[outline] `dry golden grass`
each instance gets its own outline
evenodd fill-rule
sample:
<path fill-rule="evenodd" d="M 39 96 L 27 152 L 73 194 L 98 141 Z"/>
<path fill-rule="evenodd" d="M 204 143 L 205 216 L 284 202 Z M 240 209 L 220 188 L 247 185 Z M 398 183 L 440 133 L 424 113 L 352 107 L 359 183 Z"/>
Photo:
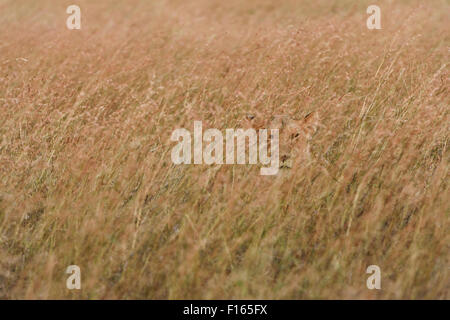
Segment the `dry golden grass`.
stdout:
<path fill-rule="evenodd" d="M 293 1 L 258 0 L 76 1 L 82 11 L 82 30 L 67 30 L 65 9 L 75 1 L 0 0 L 0 245 L 0 298 L 88 298 L 92 299 L 169 298 L 261 298 L 284 299 L 315 298 L 436 298 L 449 299 L 449 126 L 448 59 L 450 22 L 448 1 L 377 1 L 382 10 L 382 30 L 367 30 L 365 9 L 376 1 L 341 0 Z M 260 176 L 258 165 L 173 165 L 170 156 L 172 130 L 184 127 L 192 131 L 194 120 L 202 120 L 205 128 L 237 128 L 246 114 L 303 116 L 313 111 L 319 112 L 320 126 L 311 139 L 311 158 L 275 176 Z M 372 263 L 382 268 L 382 290 L 367 290 L 365 269 Z M 81 267 L 82 290 L 67 290 L 65 268 L 73 263 Z"/>

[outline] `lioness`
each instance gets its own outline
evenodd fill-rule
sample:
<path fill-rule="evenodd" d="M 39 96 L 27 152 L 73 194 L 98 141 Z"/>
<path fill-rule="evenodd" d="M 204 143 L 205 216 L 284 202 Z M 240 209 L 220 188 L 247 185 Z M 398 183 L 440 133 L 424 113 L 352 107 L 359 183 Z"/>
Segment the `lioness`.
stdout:
<path fill-rule="evenodd" d="M 249 128 L 253 128 L 257 130 L 262 129 L 278 129 L 279 131 L 280 168 L 291 168 L 300 161 L 309 160 L 311 156 L 310 149 L 310 141 L 313 135 L 317 130 L 319 123 L 318 113 L 316 111 L 309 113 L 301 119 L 297 120 L 288 115 L 274 115 L 267 119 L 264 119 L 261 115 L 247 114 L 243 122 L 243 126 Z"/>

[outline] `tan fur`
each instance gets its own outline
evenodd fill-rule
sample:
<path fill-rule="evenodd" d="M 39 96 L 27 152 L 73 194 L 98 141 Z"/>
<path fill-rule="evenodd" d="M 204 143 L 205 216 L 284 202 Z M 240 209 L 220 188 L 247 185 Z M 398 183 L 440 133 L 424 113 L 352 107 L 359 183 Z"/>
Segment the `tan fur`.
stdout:
<path fill-rule="evenodd" d="M 311 112 L 301 119 L 297 120 L 288 115 L 274 115 L 266 118 L 265 120 L 263 116 L 259 115 L 248 114 L 244 121 L 244 126 L 248 128 L 253 128 L 257 130 L 262 129 L 278 129 L 279 131 L 280 168 L 291 168 L 301 161 L 310 160 L 310 141 L 313 135 L 317 130 L 319 123 L 318 112 Z"/>

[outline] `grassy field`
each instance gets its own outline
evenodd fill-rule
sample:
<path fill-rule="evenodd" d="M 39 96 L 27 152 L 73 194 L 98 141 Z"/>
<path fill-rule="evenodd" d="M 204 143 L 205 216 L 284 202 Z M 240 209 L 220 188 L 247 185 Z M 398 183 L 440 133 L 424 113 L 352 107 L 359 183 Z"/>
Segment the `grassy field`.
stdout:
<path fill-rule="evenodd" d="M 449 184 L 449 89 L 450 1 L 265 0 L 67 1 L 0 0 L 0 298 L 77 299 L 206 299 L 211 298 L 328 299 L 450 299 L 449 228 L 450 201 Z M 174 165 L 171 160 L 171 133 L 178 128 L 192 129 L 195 119 L 212 129 L 239 128 L 245 115 L 255 113 L 268 118 L 277 113 L 300 119 L 311 112 L 317 112 L 320 125 L 310 141 L 311 158 L 307 161 L 299 159 L 293 169 L 282 169 L 277 176 L 260 176 L 258 165 Z M 82 30 L 66 29 L 66 7 L 72 4 L 80 5 Z M 81 268 L 82 290 L 66 289 L 66 267 L 74 264 Z M 382 30 L 367 30 L 367 8 L 371 4 L 380 5 Z M 381 267 L 381 290 L 368 290 L 366 269 L 370 264 Z"/>

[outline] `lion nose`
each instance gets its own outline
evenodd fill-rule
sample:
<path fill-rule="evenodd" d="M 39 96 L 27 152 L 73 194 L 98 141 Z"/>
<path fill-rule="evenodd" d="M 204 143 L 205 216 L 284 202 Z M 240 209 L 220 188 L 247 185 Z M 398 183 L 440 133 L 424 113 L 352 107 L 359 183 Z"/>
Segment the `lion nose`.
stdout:
<path fill-rule="evenodd" d="M 282 158 L 280 158 L 282 162 L 284 162 L 289 159 L 290 156 L 286 154 L 285 154 L 280 157 Z"/>

